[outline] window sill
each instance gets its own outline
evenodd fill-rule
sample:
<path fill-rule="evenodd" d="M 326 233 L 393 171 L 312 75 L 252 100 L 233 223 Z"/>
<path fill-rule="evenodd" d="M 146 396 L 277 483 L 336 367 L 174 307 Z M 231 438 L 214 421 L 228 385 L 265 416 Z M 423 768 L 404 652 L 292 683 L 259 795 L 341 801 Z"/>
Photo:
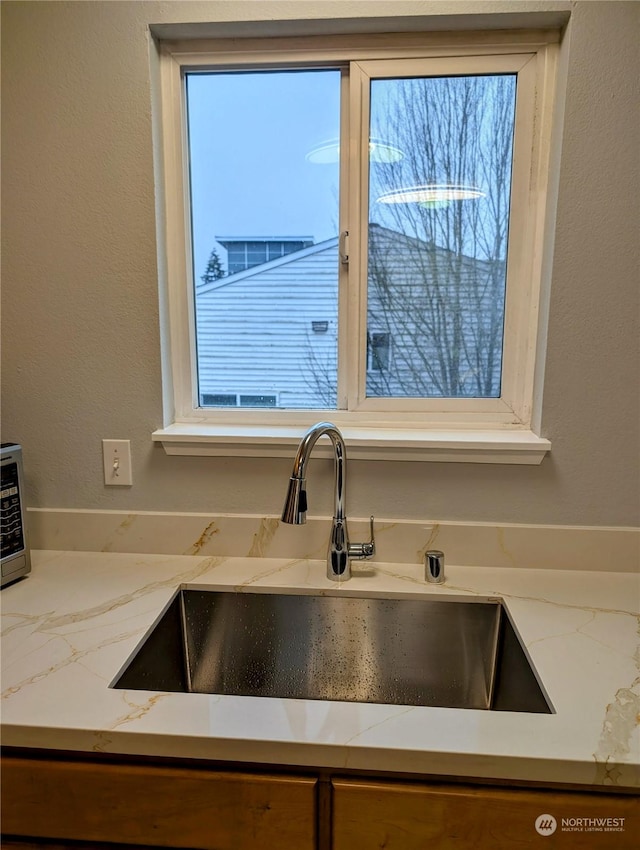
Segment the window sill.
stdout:
<path fill-rule="evenodd" d="M 516 464 L 539 465 L 551 447 L 550 441 L 535 434 L 529 430 L 405 430 L 394 428 L 341 427 L 350 459 Z M 168 455 L 258 457 L 292 457 L 306 428 L 302 426 L 250 426 L 177 423 L 153 432 L 152 441 L 161 443 Z M 331 457 L 331 448 L 329 442 L 321 441 L 313 454 Z"/>

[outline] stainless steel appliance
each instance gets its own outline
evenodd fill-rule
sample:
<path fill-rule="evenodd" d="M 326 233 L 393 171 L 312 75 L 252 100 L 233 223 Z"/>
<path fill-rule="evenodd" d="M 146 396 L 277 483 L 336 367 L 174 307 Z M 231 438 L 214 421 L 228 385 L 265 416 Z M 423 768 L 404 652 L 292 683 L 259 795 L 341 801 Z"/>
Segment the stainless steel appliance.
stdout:
<path fill-rule="evenodd" d="M 21 446 L 13 443 L 1 443 L 0 448 L 0 486 L 1 492 L 0 511 L 1 578 L 0 587 L 30 572 L 31 566 L 25 520 L 26 511 L 23 500 L 23 471 Z"/>

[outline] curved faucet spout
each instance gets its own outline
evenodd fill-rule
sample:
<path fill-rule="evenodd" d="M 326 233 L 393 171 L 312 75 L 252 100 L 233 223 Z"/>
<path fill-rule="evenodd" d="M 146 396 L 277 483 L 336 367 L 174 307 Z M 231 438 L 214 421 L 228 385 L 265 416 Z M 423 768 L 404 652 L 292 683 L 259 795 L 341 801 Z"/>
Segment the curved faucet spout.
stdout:
<path fill-rule="evenodd" d="M 320 422 L 310 428 L 302 438 L 296 454 L 282 515 L 282 521 L 292 524 L 302 524 L 306 523 L 307 500 L 305 471 L 307 462 L 318 439 L 323 436 L 329 437 L 333 445 L 335 475 L 334 511 L 327 558 L 327 576 L 333 580 L 347 580 L 350 576 L 350 558 L 369 558 L 375 553 L 375 542 L 373 536 L 373 518 L 371 518 L 371 542 L 351 545 L 349 542 L 345 510 L 346 494 L 346 450 L 343 436 L 336 426 L 328 422 Z"/>

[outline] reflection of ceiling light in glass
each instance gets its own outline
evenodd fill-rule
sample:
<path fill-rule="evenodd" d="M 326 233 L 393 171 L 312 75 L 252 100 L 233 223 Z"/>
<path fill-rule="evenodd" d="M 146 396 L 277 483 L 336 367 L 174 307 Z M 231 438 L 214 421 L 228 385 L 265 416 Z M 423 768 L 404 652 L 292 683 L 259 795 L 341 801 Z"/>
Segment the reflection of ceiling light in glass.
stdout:
<path fill-rule="evenodd" d="M 306 154 L 306 160 L 315 164 L 330 164 L 338 162 L 340 149 L 339 142 L 336 138 L 321 143 Z"/>
<path fill-rule="evenodd" d="M 378 198 L 376 202 L 388 204 L 415 203 L 427 207 L 437 207 L 451 201 L 482 198 L 486 195 L 477 187 L 459 184 L 429 184 L 425 185 L 403 188 L 385 193 Z"/>
<path fill-rule="evenodd" d="M 404 153 L 399 149 L 385 142 L 381 139 L 376 137 L 371 137 L 369 143 L 369 160 L 372 162 L 389 163 L 396 162 L 404 158 Z M 338 139 L 333 139 L 321 143 L 305 155 L 308 162 L 316 164 L 329 164 L 339 162 L 340 147 Z"/>
<path fill-rule="evenodd" d="M 399 161 L 404 158 L 404 154 L 402 150 L 391 145 L 376 137 L 371 137 L 369 141 L 369 160 L 373 162 L 390 163 Z"/>

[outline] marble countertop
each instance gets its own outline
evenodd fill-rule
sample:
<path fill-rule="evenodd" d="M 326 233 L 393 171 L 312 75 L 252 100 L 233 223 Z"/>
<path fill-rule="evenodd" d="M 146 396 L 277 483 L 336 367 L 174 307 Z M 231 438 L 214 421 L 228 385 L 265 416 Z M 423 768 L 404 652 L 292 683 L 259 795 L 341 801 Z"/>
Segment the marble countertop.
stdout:
<path fill-rule="evenodd" d="M 630 573 L 449 566 L 444 586 L 425 585 L 419 565 L 365 564 L 346 585 L 338 586 L 324 578 L 324 564 L 318 560 L 45 551 L 35 551 L 32 575 L 2 590 L 2 737 L 5 746 L 241 761 L 293 765 L 627 787 L 640 786 L 640 651 L 638 647 L 638 575 Z M 376 594 L 489 595 L 503 598 L 555 710 L 553 714 L 541 714 L 120 690 L 108 686 L 181 583 L 227 588 L 299 589 L 301 593 L 347 591 Z"/>

